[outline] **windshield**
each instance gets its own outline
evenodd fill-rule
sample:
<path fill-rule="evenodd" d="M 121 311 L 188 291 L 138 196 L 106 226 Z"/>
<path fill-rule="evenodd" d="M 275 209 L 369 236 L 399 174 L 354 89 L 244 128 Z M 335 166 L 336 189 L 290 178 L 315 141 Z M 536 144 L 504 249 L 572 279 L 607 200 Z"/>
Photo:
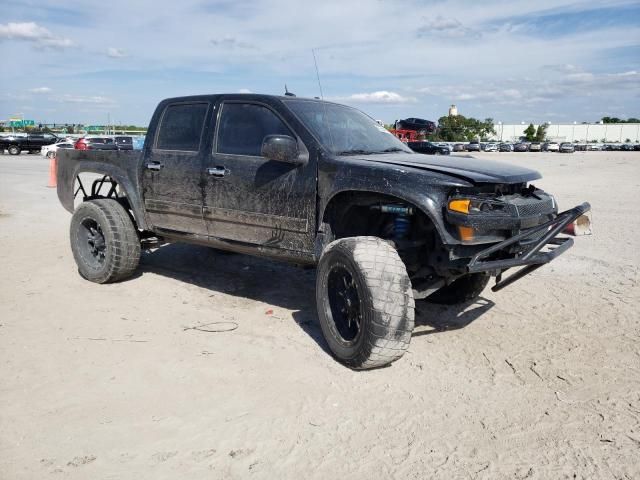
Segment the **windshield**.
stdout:
<path fill-rule="evenodd" d="M 401 152 L 412 153 L 412 151 L 387 130 L 362 112 L 356 109 L 342 105 L 297 99 L 284 100 L 290 108 L 311 131 L 324 148 L 337 155 L 374 154 L 393 152 Z"/>

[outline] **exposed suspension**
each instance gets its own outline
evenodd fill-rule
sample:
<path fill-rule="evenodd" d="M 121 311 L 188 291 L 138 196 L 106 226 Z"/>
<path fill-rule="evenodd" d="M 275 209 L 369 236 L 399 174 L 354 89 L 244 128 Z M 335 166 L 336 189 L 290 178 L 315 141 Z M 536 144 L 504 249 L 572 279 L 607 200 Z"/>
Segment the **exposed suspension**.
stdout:
<path fill-rule="evenodd" d="M 415 208 L 401 205 L 387 204 L 373 205 L 371 209 L 378 210 L 383 213 L 394 215 L 393 224 L 393 238 L 395 241 L 406 240 L 410 232 L 411 222 L 410 218 L 414 213 L 414 209 Z"/>

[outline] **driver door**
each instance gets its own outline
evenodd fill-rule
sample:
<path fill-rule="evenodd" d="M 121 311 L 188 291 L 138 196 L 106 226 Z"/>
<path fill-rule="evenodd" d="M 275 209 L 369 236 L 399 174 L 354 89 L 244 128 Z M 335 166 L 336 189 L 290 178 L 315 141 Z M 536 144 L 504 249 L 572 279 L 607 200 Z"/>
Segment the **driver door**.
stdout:
<path fill-rule="evenodd" d="M 304 165 L 296 165 L 270 160 L 260 155 L 263 138 L 268 135 L 287 135 L 297 139 L 301 155 L 309 155 L 307 149 L 293 130 L 272 107 L 258 102 L 227 100 L 219 104 L 213 150 L 205 163 L 205 189 L 203 215 L 210 237 L 296 251 L 312 251 L 313 231 L 315 227 L 316 165 L 312 158 Z"/>

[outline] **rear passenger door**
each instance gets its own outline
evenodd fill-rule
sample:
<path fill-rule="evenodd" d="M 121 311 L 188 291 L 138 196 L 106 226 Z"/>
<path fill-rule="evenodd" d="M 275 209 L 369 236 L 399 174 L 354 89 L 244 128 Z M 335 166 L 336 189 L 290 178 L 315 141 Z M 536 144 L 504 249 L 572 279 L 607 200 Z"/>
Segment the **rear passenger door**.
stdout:
<path fill-rule="evenodd" d="M 207 232 L 202 215 L 203 199 L 201 186 L 203 167 L 203 153 L 206 145 L 211 145 L 205 140 L 204 132 L 210 116 L 210 104 L 206 101 L 195 101 L 191 102 L 179 102 L 167 104 L 162 113 L 151 148 L 145 149 L 142 180 L 145 207 L 151 222 L 156 228 L 173 232 L 195 234 L 206 236 Z"/>
<path fill-rule="evenodd" d="M 315 218 L 316 164 L 299 137 L 293 129 L 273 107 L 259 102 L 227 100 L 220 104 L 217 110 L 216 135 L 212 151 L 206 163 L 204 183 L 205 187 L 204 216 L 210 236 L 244 243 L 295 251 L 311 251 Z M 262 143 L 266 135 L 288 135 L 297 140 L 300 152 L 310 160 L 305 165 L 295 165 L 269 160 L 261 155 Z"/>
<path fill-rule="evenodd" d="M 45 139 L 43 134 L 32 134 L 28 136 L 27 143 L 27 148 L 30 149 L 36 150 L 41 148 L 45 143 Z"/>

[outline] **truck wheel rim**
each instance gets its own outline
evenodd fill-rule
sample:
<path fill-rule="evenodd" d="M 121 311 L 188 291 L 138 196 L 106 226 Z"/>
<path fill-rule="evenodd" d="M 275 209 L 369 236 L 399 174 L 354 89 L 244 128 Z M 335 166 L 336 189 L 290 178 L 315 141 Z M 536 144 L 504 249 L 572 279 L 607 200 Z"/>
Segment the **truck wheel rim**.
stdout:
<path fill-rule="evenodd" d="M 328 296 L 332 317 L 336 331 L 343 341 L 349 344 L 355 343 L 358 339 L 361 332 L 362 318 L 362 311 L 360 298 L 357 285 L 355 280 L 347 268 L 341 265 L 337 265 L 329 272 L 328 279 Z"/>
<path fill-rule="evenodd" d="M 81 241 L 81 246 L 85 252 L 84 257 L 92 267 L 99 268 L 104 264 L 106 255 L 106 243 L 103 231 L 100 226 L 95 220 L 88 218 L 81 223 L 81 227 L 86 240 L 83 244 Z M 80 237 L 82 239 L 82 233 Z"/>

